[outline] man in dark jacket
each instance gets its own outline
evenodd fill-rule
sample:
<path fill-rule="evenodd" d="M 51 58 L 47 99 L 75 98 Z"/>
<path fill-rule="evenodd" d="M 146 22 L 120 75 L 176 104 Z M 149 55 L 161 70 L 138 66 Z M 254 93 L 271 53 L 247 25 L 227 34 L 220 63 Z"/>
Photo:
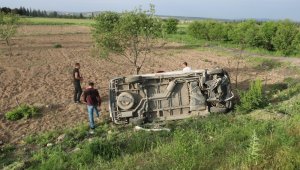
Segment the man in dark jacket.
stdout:
<path fill-rule="evenodd" d="M 74 82 L 73 80 L 75 90 L 74 91 L 74 102 L 76 103 L 80 103 L 80 97 L 82 93 L 81 83 L 80 85 L 80 83 L 83 79 L 81 75 L 79 69 L 80 69 L 80 65 L 81 64 L 77 63 L 76 62 L 75 67 L 73 71 L 73 78 Z"/>
<path fill-rule="evenodd" d="M 96 113 L 97 117 L 99 117 L 99 112 L 97 107 L 99 106 L 100 108 L 101 104 L 101 99 L 99 93 L 97 89 L 94 89 L 94 84 L 93 82 L 89 82 L 89 85 L 85 91 L 84 90 L 83 97 L 83 102 L 87 104 L 88 114 L 89 118 L 90 128 L 93 129 L 95 128 L 94 121 L 94 110 Z"/>

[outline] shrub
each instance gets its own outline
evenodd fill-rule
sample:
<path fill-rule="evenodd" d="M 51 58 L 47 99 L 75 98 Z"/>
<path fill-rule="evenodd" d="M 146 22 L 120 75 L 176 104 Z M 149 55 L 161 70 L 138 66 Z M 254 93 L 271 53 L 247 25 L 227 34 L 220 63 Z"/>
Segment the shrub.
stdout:
<path fill-rule="evenodd" d="M 238 44 L 245 45 L 252 47 L 256 47 L 260 46 L 261 42 L 261 39 L 259 35 L 259 27 L 255 20 L 247 20 L 247 21 L 239 23 L 230 31 L 229 35 L 230 39 L 232 39 L 234 43 Z"/>
<path fill-rule="evenodd" d="M 240 103 L 237 107 L 237 111 L 241 113 L 245 113 L 249 112 L 258 108 L 262 108 L 262 107 L 266 106 L 267 102 L 265 97 L 263 93 L 262 84 L 261 80 L 257 80 L 253 82 L 251 82 L 249 90 L 245 92 L 241 92 L 240 95 Z"/>
<path fill-rule="evenodd" d="M 273 37 L 275 37 L 278 25 L 278 23 L 273 21 L 270 21 L 263 23 L 260 28 L 259 33 L 261 37 L 262 42 L 261 43 L 263 44 L 261 44 L 263 48 L 271 51 L 274 50 L 274 44 L 273 46 L 272 41 Z"/>
<path fill-rule="evenodd" d="M 62 48 L 62 45 L 58 43 L 57 43 L 52 46 L 55 48 Z"/>
<path fill-rule="evenodd" d="M 203 39 L 210 40 L 209 34 L 209 30 L 207 26 L 206 22 L 202 21 L 195 21 L 190 24 L 189 23 L 188 30 L 189 35 L 190 35 L 195 38 L 199 39 Z"/>
<path fill-rule="evenodd" d="M 212 22 L 208 22 L 209 32 L 209 36 L 211 40 L 227 40 L 228 38 L 228 26 L 225 24 L 220 22 L 216 22 L 210 21 Z"/>
<path fill-rule="evenodd" d="M 300 51 L 300 30 L 297 35 L 296 34 L 295 38 L 292 43 L 293 48 L 296 48 L 294 49 Z"/>
<path fill-rule="evenodd" d="M 298 33 L 299 32 L 297 26 L 293 23 L 287 20 L 280 23 L 277 30 L 276 35 L 273 37 L 272 42 L 276 50 L 280 51 L 285 55 L 289 55 L 295 52 L 296 48 L 294 44 L 293 46 L 294 39 L 295 40 Z"/>
<path fill-rule="evenodd" d="M 164 26 L 165 31 L 167 34 L 171 34 L 176 33 L 178 28 L 177 27 L 177 26 L 179 22 L 179 20 L 174 18 L 170 18 L 166 20 L 165 19 Z"/>
<path fill-rule="evenodd" d="M 27 119 L 35 115 L 37 115 L 38 111 L 39 110 L 35 107 L 27 105 L 21 105 L 11 111 L 7 112 L 5 115 L 6 119 L 16 121 L 14 120 L 18 120 L 24 117 Z"/>

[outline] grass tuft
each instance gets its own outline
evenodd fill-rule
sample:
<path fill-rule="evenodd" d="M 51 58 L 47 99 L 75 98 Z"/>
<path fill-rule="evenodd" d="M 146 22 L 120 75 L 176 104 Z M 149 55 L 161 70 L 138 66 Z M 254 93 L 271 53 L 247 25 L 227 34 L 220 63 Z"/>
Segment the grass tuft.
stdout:
<path fill-rule="evenodd" d="M 53 48 L 62 48 L 62 45 L 58 43 L 55 43 L 53 46 Z"/>
<path fill-rule="evenodd" d="M 37 116 L 39 114 L 38 112 L 38 108 L 36 108 L 36 107 L 24 104 L 25 105 L 21 105 L 8 112 L 5 114 L 5 118 L 12 121 L 15 121 L 23 118 L 23 117 L 27 119 L 31 117 Z"/>

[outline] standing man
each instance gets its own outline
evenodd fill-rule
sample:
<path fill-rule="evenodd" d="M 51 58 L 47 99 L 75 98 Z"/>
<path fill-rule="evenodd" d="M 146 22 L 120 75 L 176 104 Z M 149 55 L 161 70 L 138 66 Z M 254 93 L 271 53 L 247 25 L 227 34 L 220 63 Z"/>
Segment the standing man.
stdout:
<path fill-rule="evenodd" d="M 97 117 L 99 117 L 99 112 L 97 107 L 99 106 L 100 108 L 101 104 L 101 99 L 99 93 L 97 89 L 94 89 L 94 84 L 93 82 L 89 82 L 89 85 L 85 91 L 84 90 L 83 96 L 83 100 L 87 105 L 88 114 L 89 118 L 90 128 L 93 129 L 95 128 L 94 121 L 94 110 L 96 113 Z"/>
<path fill-rule="evenodd" d="M 79 63 L 75 63 L 75 67 L 73 71 L 74 87 L 75 88 L 74 93 L 74 102 L 76 103 L 80 103 L 80 97 L 82 93 L 81 83 L 80 85 L 80 83 L 83 79 L 80 73 L 79 68 L 80 70 L 80 65 Z"/>
<path fill-rule="evenodd" d="M 183 71 L 184 72 L 190 72 L 192 70 L 190 66 L 189 68 L 187 62 L 183 62 L 183 68 L 184 66 Z"/>

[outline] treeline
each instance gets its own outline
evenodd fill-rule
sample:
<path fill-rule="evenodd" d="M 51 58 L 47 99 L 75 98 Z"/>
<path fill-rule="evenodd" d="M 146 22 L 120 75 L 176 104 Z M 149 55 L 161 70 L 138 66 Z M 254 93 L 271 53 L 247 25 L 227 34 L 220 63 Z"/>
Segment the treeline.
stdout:
<path fill-rule="evenodd" d="M 3 7 L 2 9 L 0 6 L 0 12 L 8 13 L 12 13 L 17 14 L 21 16 L 38 17 L 42 17 L 59 18 L 84 18 L 83 14 L 81 12 L 79 15 L 69 14 L 60 14 L 56 11 L 50 12 L 48 12 L 44 10 L 39 10 L 28 8 L 23 7 L 11 9 L 12 8 Z"/>
<path fill-rule="evenodd" d="M 277 51 L 285 55 L 290 55 L 299 53 L 300 49 L 300 28 L 297 24 L 292 22 L 288 20 L 280 21 L 276 21 L 258 22 L 254 20 L 247 20 L 239 23 L 231 22 L 227 23 L 210 20 L 204 21 L 195 21 L 188 25 L 188 33 L 192 36 L 196 38 L 211 41 L 221 41 L 228 42 L 241 45 L 242 48 L 249 47 L 256 47 L 265 49 L 269 51 Z"/>

